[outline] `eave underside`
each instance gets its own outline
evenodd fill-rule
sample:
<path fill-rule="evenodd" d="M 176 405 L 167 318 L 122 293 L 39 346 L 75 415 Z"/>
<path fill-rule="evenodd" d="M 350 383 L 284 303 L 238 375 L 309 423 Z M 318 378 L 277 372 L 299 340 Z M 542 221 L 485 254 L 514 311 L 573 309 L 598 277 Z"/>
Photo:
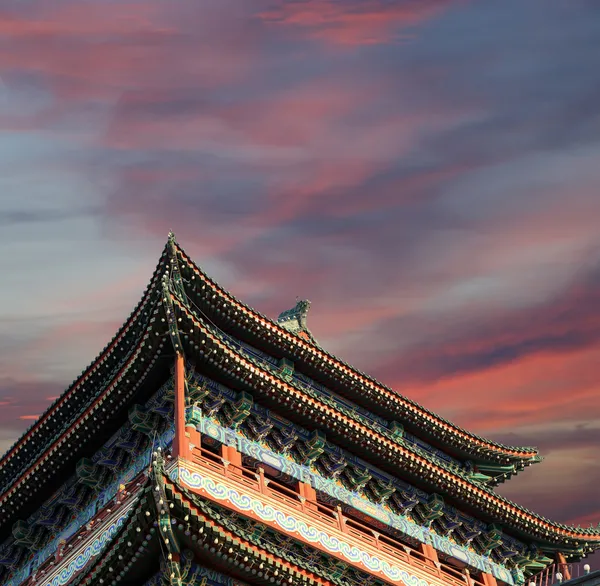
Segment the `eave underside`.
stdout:
<path fill-rule="evenodd" d="M 0 461 L 0 543 L 6 538 L 13 522 L 18 518 L 23 519 L 39 505 L 39 489 L 50 495 L 56 488 L 77 460 L 92 454 L 126 421 L 128 408 L 137 401 L 142 401 L 156 389 L 156 381 L 166 377 L 171 364 L 160 360 L 164 353 L 173 355 L 172 347 L 165 347 L 164 340 L 155 336 L 152 327 L 161 306 L 160 278 L 168 256 L 166 247 L 151 280 L 141 300 L 120 330 L 95 360 L 4 455 Z"/>

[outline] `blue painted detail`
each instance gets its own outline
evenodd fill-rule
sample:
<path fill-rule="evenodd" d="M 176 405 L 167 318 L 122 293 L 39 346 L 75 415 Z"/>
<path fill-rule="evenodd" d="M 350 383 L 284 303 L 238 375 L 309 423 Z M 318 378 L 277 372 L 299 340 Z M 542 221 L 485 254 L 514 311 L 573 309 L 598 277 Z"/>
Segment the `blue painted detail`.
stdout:
<path fill-rule="evenodd" d="M 41 550 L 31 555 L 11 577 L 7 580 L 3 586 L 17 586 L 27 579 L 56 551 L 61 540 L 67 540 L 89 521 L 117 494 L 119 486 L 129 482 L 150 465 L 152 450 L 156 447 L 160 446 L 164 449 L 172 443 L 174 432 L 174 426 L 170 425 L 155 441 L 154 445 L 139 453 L 133 461 L 115 477 L 113 481 L 96 495 L 93 501 L 67 519 L 65 524 Z M 48 500 L 47 504 L 62 502 L 65 497 L 75 499 L 74 491 L 77 485 L 70 480 Z M 123 439 L 123 431 L 121 428 L 92 459 L 95 463 L 109 450 L 114 449 L 114 445 Z M 154 403 L 159 404 L 163 394 L 171 382 L 161 388 L 157 394 L 149 400 L 147 405 L 151 410 Z M 30 525 L 38 522 L 43 508 L 41 508 L 27 520 Z"/>
<path fill-rule="evenodd" d="M 65 567 L 60 570 L 60 572 L 49 581 L 45 581 L 41 583 L 44 586 L 64 586 L 68 584 L 75 574 L 82 570 L 96 557 L 100 555 L 106 546 L 113 538 L 119 529 L 125 522 L 129 515 L 124 514 L 108 527 L 97 537 Z"/>
<path fill-rule="evenodd" d="M 296 463 L 288 456 L 275 453 L 262 445 L 247 438 L 240 433 L 221 426 L 217 421 L 203 418 L 197 428 L 200 433 L 205 434 L 223 443 L 233 432 L 236 437 L 236 446 L 241 453 L 267 465 L 276 470 L 298 480 L 307 481 L 319 492 L 329 496 L 335 501 L 341 502 L 419 542 L 433 545 L 437 550 L 462 560 L 474 567 L 493 575 L 498 579 L 511 585 L 516 584 L 510 572 L 487 557 L 479 555 L 456 544 L 446 537 L 439 535 L 416 523 L 406 516 L 392 512 L 386 505 L 370 502 L 359 493 L 350 491 L 333 479 L 326 478 L 307 467 Z"/>

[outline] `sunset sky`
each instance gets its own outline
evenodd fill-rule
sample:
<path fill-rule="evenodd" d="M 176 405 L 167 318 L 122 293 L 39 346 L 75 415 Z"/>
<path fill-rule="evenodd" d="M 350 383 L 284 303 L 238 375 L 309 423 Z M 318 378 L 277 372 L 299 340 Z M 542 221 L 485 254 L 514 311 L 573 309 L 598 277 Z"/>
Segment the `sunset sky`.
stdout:
<path fill-rule="evenodd" d="M 413 0 L 2 0 L 0 11 L 0 386 L 0 453 L 7 449 L 99 352 L 140 299 L 171 228 L 186 251 L 213 277 L 242 300 L 274 318 L 298 297 L 312 300 L 309 328 L 325 348 L 462 426 L 501 442 L 537 446 L 545 458 L 499 491 L 553 519 L 587 525 L 600 522 L 600 67 L 600 5 L 590 0 Z"/>

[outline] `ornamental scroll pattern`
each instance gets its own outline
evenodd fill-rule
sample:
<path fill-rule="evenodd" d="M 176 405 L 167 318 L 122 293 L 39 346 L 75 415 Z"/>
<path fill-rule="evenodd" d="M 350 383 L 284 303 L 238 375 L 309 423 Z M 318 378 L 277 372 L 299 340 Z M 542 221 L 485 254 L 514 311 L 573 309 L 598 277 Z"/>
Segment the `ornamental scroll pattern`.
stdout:
<path fill-rule="evenodd" d="M 300 465 L 284 455 L 275 453 L 257 442 L 250 440 L 240 433 L 224 427 L 212 420 L 203 418 L 198 426 L 199 432 L 227 445 L 235 445 L 240 452 L 286 475 L 310 484 L 318 491 L 365 514 L 398 531 L 423 543 L 429 544 L 438 550 L 484 572 L 492 574 L 498 579 L 512 586 L 516 583 L 513 575 L 508 570 L 486 557 L 471 551 L 454 543 L 449 539 L 414 522 L 406 516 L 389 511 L 381 505 L 369 501 L 357 492 L 353 492 L 331 479 L 324 478 L 306 466 Z"/>
<path fill-rule="evenodd" d="M 150 464 L 152 447 L 139 454 L 130 465 L 114 478 L 112 482 L 86 507 L 76 514 L 68 526 L 54 536 L 45 547 L 36 554 L 34 558 L 11 577 L 3 586 L 17 586 L 23 582 L 39 568 L 57 549 L 60 540 L 69 539 L 81 527 L 95 516 L 99 510 L 105 506 L 118 493 L 118 487 L 129 482 Z M 156 439 L 156 445 L 164 448 L 171 443 L 174 433 L 174 427 L 170 426 L 161 436 Z"/>
<path fill-rule="evenodd" d="M 121 516 L 96 538 L 88 544 L 86 548 L 73 559 L 70 560 L 67 566 L 62 568 L 51 580 L 42 582 L 43 586 L 64 586 L 68 584 L 74 576 L 88 565 L 91 560 L 101 554 L 105 547 L 112 539 L 120 528 L 125 522 L 129 515 L 127 512 Z"/>
<path fill-rule="evenodd" d="M 171 480 L 178 481 L 195 490 L 203 490 L 215 500 L 229 502 L 239 510 L 253 512 L 261 521 L 271 523 L 278 526 L 287 533 L 291 534 L 296 533 L 309 543 L 317 545 L 329 553 L 338 555 L 353 563 L 361 565 L 372 573 L 384 575 L 388 579 L 394 582 L 401 582 L 408 586 L 434 586 L 425 580 L 414 575 L 387 561 L 360 549 L 344 540 L 330 534 L 323 530 L 311 527 L 304 521 L 246 494 L 241 494 L 237 491 L 187 468 L 180 466 L 171 472 Z"/>

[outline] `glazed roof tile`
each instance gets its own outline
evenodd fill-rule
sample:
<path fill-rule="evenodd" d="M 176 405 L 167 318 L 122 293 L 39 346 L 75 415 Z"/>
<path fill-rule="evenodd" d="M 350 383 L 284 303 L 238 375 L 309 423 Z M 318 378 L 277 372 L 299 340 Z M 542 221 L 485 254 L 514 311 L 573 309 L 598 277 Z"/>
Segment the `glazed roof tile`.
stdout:
<path fill-rule="evenodd" d="M 294 335 L 273 320 L 247 305 L 210 278 L 185 252 L 180 246 L 176 244 L 179 258 L 214 291 L 216 295 L 220 296 L 224 304 L 241 310 L 261 327 L 276 333 L 282 338 L 320 357 L 333 366 L 333 370 L 340 375 L 345 374 L 360 379 L 379 393 L 379 401 L 382 408 L 389 408 L 385 401 L 391 400 L 413 413 L 418 420 L 425 422 L 430 421 L 434 426 L 434 433 L 444 442 L 452 443 L 453 438 L 441 434 L 445 430 L 457 435 L 472 443 L 473 453 L 499 454 L 508 458 L 530 463 L 540 461 L 537 448 L 505 445 L 488 439 L 464 429 L 424 407 L 415 401 L 404 396 L 325 350 L 314 342 Z"/>
<path fill-rule="evenodd" d="M 473 507 L 491 517 L 496 521 L 518 530 L 537 540 L 550 542 L 577 541 L 584 541 L 596 548 L 600 548 L 600 531 L 597 527 L 585 530 L 552 521 L 498 494 L 488 487 L 474 482 L 460 471 L 452 470 L 436 461 L 412 450 L 406 445 L 392 444 L 389 439 L 379 436 L 378 441 L 388 448 L 389 457 L 394 457 L 394 463 L 402 464 L 402 469 L 433 479 L 433 474 L 440 491 L 469 507 Z M 219 356 L 229 354 L 236 364 L 253 375 L 259 374 L 254 384 L 258 387 L 262 385 L 281 388 L 284 395 L 289 396 L 297 390 L 287 382 L 277 378 L 273 373 L 263 370 L 250 362 L 221 340 L 208 323 L 194 314 L 188 307 L 175 297 L 174 304 L 180 316 L 196 329 L 220 349 Z M 376 433 L 359 423 L 353 423 L 352 427 L 366 434 Z M 335 417 L 328 420 L 335 424 Z"/>

